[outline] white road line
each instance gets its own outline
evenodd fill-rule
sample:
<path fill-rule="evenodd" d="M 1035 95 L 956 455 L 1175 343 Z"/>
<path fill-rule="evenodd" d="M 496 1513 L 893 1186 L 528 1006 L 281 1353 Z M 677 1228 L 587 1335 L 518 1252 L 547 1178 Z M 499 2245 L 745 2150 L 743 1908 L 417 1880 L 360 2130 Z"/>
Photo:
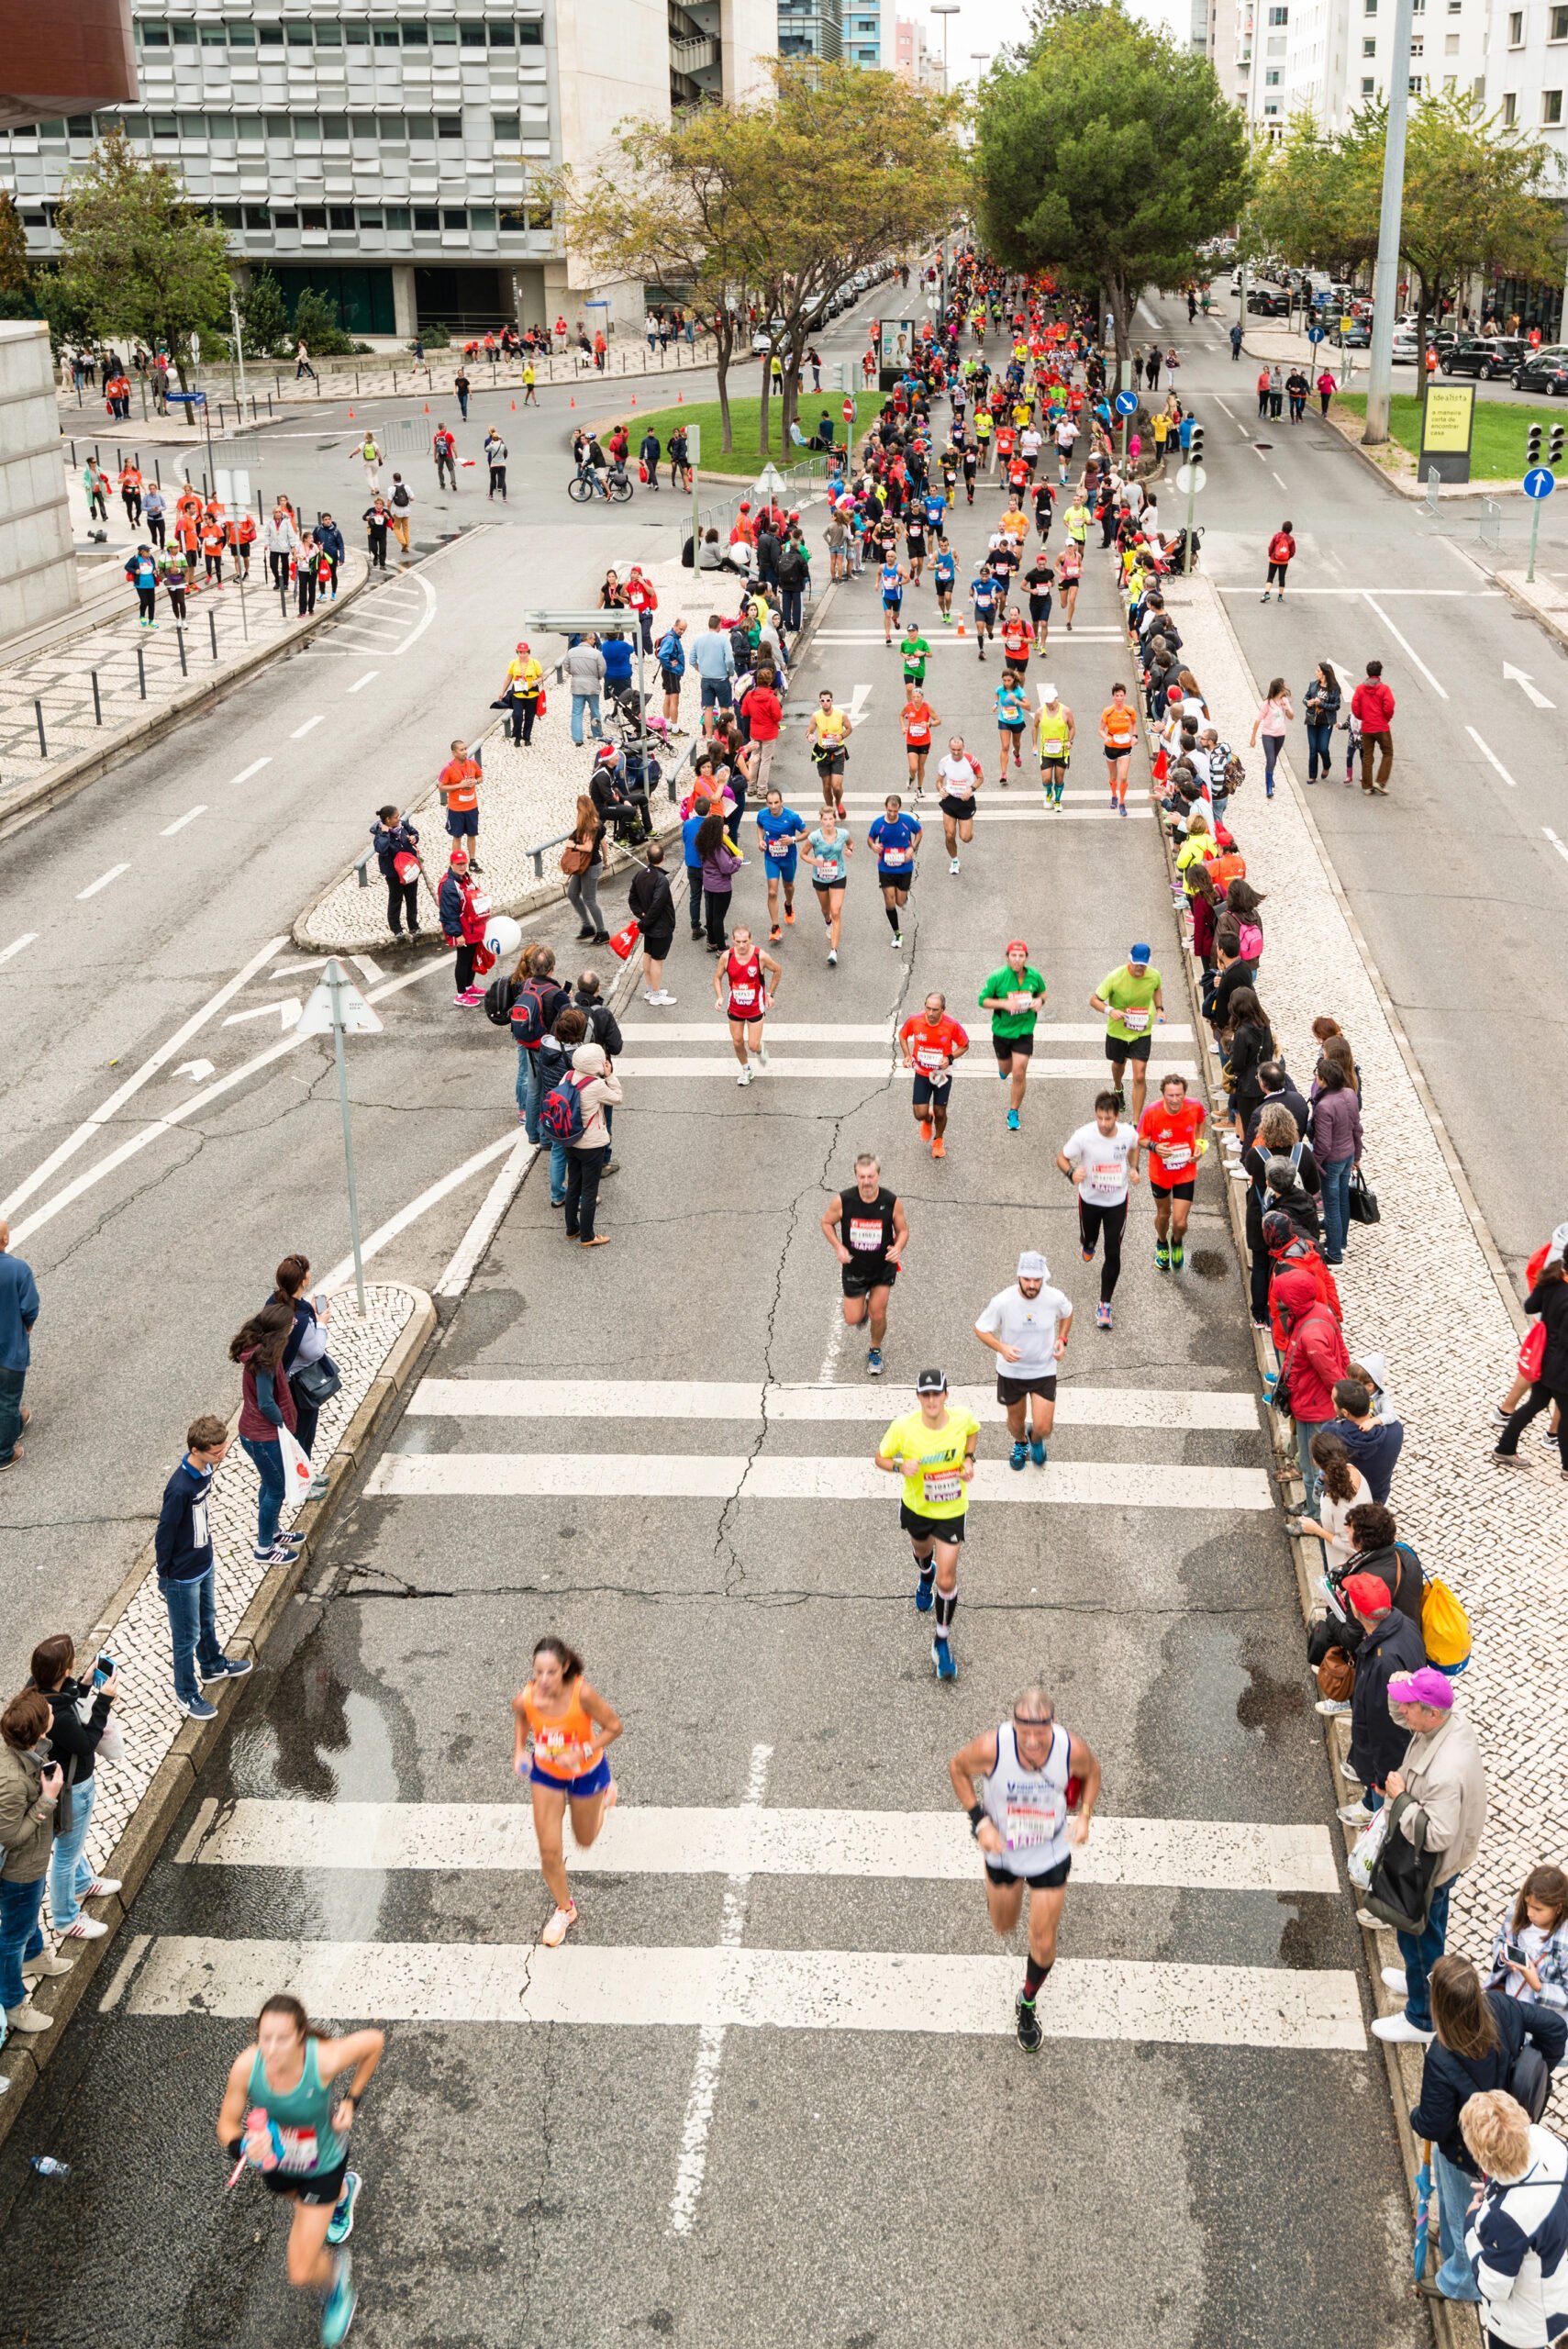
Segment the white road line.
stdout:
<path fill-rule="evenodd" d="M 354 954 L 350 958 L 360 969 L 367 985 L 373 985 L 378 983 L 384 974 L 379 965 L 368 956 Z"/>
<path fill-rule="evenodd" d="M 458 1297 L 464 1293 L 478 1264 L 491 1241 L 536 1153 L 537 1146 L 529 1142 L 525 1133 L 509 1138 L 509 1153 L 437 1284 L 435 1295 Z"/>
<path fill-rule="evenodd" d="M 639 1807 L 619 1801 L 589 1850 L 572 1854 L 572 1872 L 689 1876 L 736 1874 L 794 1877 L 974 1883 L 982 1868 L 965 1816 L 955 1808 L 929 1811 L 761 1808 L 762 1787 L 740 1807 Z M 306 1870 L 534 1872 L 539 1854 L 530 1811 L 526 1803 L 416 1803 L 207 1798 L 176 1855 L 179 1865 Z M 1340 1888 L 1331 1838 L 1323 1825 L 1110 1817 L 1100 1808 L 1086 1844 L 1073 1849 L 1073 1882 L 1168 1889 L 1337 1896 Z"/>
<path fill-rule="evenodd" d="M 1363 600 L 1383 623 L 1408 658 L 1442 699 L 1450 699 L 1447 690 L 1416 653 L 1408 641 L 1388 618 L 1372 594 L 1363 590 Z"/>
<path fill-rule="evenodd" d="M 794 1022 L 769 1018 L 766 1031 L 770 1043 L 870 1043 L 892 1046 L 892 1022 L 866 1023 Z M 663 1024 L 651 1019 L 621 1021 L 622 1038 L 635 1042 L 693 1043 L 722 1043 L 728 1036 L 722 1014 L 717 1013 L 706 1022 L 684 1021 Z M 1106 1029 L 1096 1024 L 1062 1021 L 1044 1023 L 1036 1030 L 1037 1041 L 1059 1044 L 1103 1044 Z M 1162 1044 L 1193 1043 L 1192 1028 L 1184 1022 L 1169 1021 L 1154 1032 Z"/>
<path fill-rule="evenodd" d="M 125 2000 L 128 2015 L 250 2019 L 283 1980 L 320 2020 L 668 2028 L 740 2027 L 1006 2037 L 1014 2032 L 1018 1956 L 942 1956 L 921 1953 L 582 1945 L 546 1952 L 535 1944 L 250 1940 L 171 1936 L 156 1938 Z M 1353 1972 L 1062 1958 L 1040 1998 L 1040 2019 L 1048 2039 L 1364 2053 L 1359 1978 Z"/>
<path fill-rule="evenodd" d="M 274 980 L 308 970 L 324 967 L 327 961 L 332 958 L 324 955 L 279 964 L 268 974 Z"/>
<path fill-rule="evenodd" d="M 516 1135 L 507 1133 L 468 1158 L 417 1196 L 391 1219 L 368 1235 L 361 1243 L 361 1262 L 378 1254 L 430 1208 L 515 1146 Z M 319 1285 L 328 1292 L 343 1288 L 353 1279 L 353 1260 L 350 1254 L 331 1269 Z"/>
<path fill-rule="evenodd" d="M 36 942 L 39 933 L 23 933 L 0 951 L 0 963 L 7 962 L 31 943 Z"/>
<path fill-rule="evenodd" d="M 776 1078 L 862 1082 L 907 1074 L 889 1057 L 887 1061 L 842 1058 L 781 1058 L 773 1054 L 759 1081 L 765 1084 Z M 733 1058 L 679 1057 L 617 1062 L 617 1077 L 693 1080 L 735 1074 Z M 1029 1062 L 1031 1081 L 1087 1082 L 1098 1075 L 1099 1061 L 1082 1059 L 1042 1059 L 1037 1055 Z M 1162 1072 L 1184 1076 L 1190 1085 L 1198 1082 L 1201 1073 L 1191 1061 L 1161 1058 Z M 956 1080 L 966 1083 L 996 1080 L 991 1064 L 971 1066 L 964 1063 L 955 1070 Z"/>
<path fill-rule="evenodd" d="M 8 1217 L 46 1182 L 51 1174 L 101 1130 L 144 1084 L 172 1058 L 195 1034 L 265 966 L 286 942 L 283 938 L 274 938 L 179 1028 L 106 1101 L 52 1152 L 27 1180 L 0 1203 L 0 1214 Z M 27 1230 L 35 1229 L 40 1218 L 28 1219 Z"/>
<path fill-rule="evenodd" d="M 835 1379 L 841 1353 L 849 1332 L 849 1326 L 843 1319 L 840 1300 L 835 1300 L 831 1311 L 828 1335 L 822 1362 L 818 1371 L 818 1384 L 826 1386 Z M 870 1335 L 862 1324 L 857 1334 Z"/>
<path fill-rule="evenodd" d="M 117 2007 L 142 1957 L 151 1943 L 151 1935 L 139 1933 L 131 1937 L 99 2001 L 98 2012 L 108 2012 Z"/>
<path fill-rule="evenodd" d="M 230 779 L 229 787 L 234 787 L 246 782 L 261 772 L 266 765 L 272 763 L 270 754 L 257 759 Z"/>
<path fill-rule="evenodd" d="M 1400 585 L 1369 590 L 1359 587 L 1293 587 L 1290 592 L 1294 601 L 1305 596 L 1377 596 L 1426 597 L 1480 599 L 1502 599 L 1507 592 L 1499 589 L 1442 589 Z M 1239 595 L 1251 592 L 1249 583 L 1220 584 L 1216 584 L 1219 594 Z"/>
<path fill-rule="evenodd" d="M 1272 476 L 1283 491 L 1286 491 L 1286 485 L 1278 472 L 1271 468 Z"/>
<path fill-rule="evenodd" d="M 586 1419 L 605 1427 L 621 1419 L 757 1421 L 765 1415 L 770 1422 L 885 1424 L 892 1411 L 885 1394 L 870 1385 L 654 1380 L 430 1378 L 420 1380 L 406 1407 L 410 1416 L 545 1420 Z M 1057 1424 L 1177 1431 L 1206 1430 L 1257 1431 L 1258 1404 L 1252 1391 L 1081 1386 L 1070 1382 L 1058 1385 Z M 987 1422 L 1005 1423 L 1005 1408 L 995 1400 L 994 1385 L 955 1386 L 951 1400 Z"/>
<path fill-rule="evenodd" d="M 717 2020 L 701 2026 L 683 2124 L 680 2153 L 667 2224 L 670 2233 L 683 2237 L 692 2232 L 704 2180 L 707 2147 L 727 2026 Z M 722 1951 L 738 1950 L 743 1938 L 749 1903 L 750 1874 L 740 1869 L 728 1875 L 717 1947 Z M 753 1748 L 747 1786 L 738 1817 L 754 1814 L 763 1797 L 772 1748 L 760 1743 Z"/>
<path fill-rule="evenodd" d="M 178 833 L 203 813 L 208 812 L 205 803 L 192 808 L 184 815 L 162 829 L 160 836 L 165 838 L 172 837 Z"/>
<path fill-rule="evenodd" d="M 222 1024 L 228 1028 L 278 1015 L 282 1028 L 286 1030 L 297 1022 L 303 1007 L 300 998 L 293 996 L 247 1008 L 227 1016 Z"/>
<path fill-rule="evenodd" d="M 372 683 L 379 674 L 378 670 L 366 673 L 346 689 L 350 695 L 355 694 Z"/>
<path fill-rule="evenodd" d="M 109 869 L 82 891 L 76 893 L 78 901 L 90 899 L 130 869 L 129 863 L 121 863 Z"/>
<path fill-rule="evenodd" d="M 306 720 L 303 724 L 291 731 L 290 739 L 297 740 L 308 734 L 317 726 L 324 721 L 324 714 L 317 713 Z"/>
<path fill-rule="evenodd" d="M 403 1498 L 519 1497 L 728 1499 L 744 1482 L 746 1499 L 877 1501 L 890 1508 L 900 1487 L 875 1468 L 868 1454 L 746 1456 L 600 1453 L 387 1453 L 377 1463 L 366 1489 L 374 1496 Z M 1104 1462 L 1053 1462 L 1044 1474 L 1018 1476 L 999 1460 L 979 1463 L 970 1490 L 979 1502 L 1151 1509 L 1266 1510 L 1273 1507 L 1267 1473 L 1259 1469 Z"/>
<path fill-rule="evenodd" d="M 1559 854 L 1568 861 L 1568 847 L 1551 827 L 1542 826 L 1544 835 Z"/>
<path fill-rule="evenodd" d="M 1509 787 L 1518 788 L 1515 780 L 1473 726 L 1467 725 L 1466 730 L 1481 753 L 1502 779 Z"/>
<path fill-rule="evenodd" d="M 1234 425 L 1238 422 L 1233 410 L 1229 407 L 1229 404 L 1216 395 L 1215 403 Z"/>

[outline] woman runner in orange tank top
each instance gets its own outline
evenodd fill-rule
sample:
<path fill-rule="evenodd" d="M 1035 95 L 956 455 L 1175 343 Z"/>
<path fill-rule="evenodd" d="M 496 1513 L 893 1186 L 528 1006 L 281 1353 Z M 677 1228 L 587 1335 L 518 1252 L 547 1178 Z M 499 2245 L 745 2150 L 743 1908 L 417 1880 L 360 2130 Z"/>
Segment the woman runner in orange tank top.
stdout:
<path fill-rule="evenodd" d="M 564 1867 L 562 1827 L 568 1801 L 576 1848 L 585 1850 L 596 1840 L 606 1811 L 614 1807 L 617 1793 L 604 1750 L 622 1734 L 622 1721 L 584 1680 L 583 1660 L 562 1641 L 552 1635 L 540 1640 L 533 1653 L 533 1676 L 514 1699 L 514 1772 L 529 1777 L 534 1824 L 542 1873 L 556 1907 L 540 1938 L 546 1947 L 559 1946 L 577 1915 Z"/>

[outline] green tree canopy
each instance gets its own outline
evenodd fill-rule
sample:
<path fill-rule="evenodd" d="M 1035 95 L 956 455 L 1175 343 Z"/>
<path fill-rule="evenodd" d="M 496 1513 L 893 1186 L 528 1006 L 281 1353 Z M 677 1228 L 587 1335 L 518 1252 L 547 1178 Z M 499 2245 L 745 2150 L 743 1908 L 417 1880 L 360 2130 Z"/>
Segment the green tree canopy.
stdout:
<path fill-rule="evenodd" d="M 974 162 L 981 236 L 1003 262 L 1017 268 L 1051 267 L 1103 297 L 1112 317 L 1118 356 L 1129 353 L 1131 314 L 1145 285 L 1175 285 L 1200 273 L 1199 245 L 1234 227 L 1245 205 L 1249 181 L 1248 150 L 1240 114 L 1224 100 L 1208 61 L 1128 16 L 1116 0 L 1039 12 L 1028 44 L 987 75 L 979 102 Z"/>
<path fill-rule="evenodd" d="M 150 347 L 163 346 L 176 361 L 183 383 L 190 333 L 227 328 L 230 290 L 224 230 L 190 205 L 178 174 L 167 165 L 141 158 L 118 126 L 96 146 L 87 164 L 69 180 L 56 216 L 62 245 L 61 277 L 72 301 L 100 334 L 139 338 Z"/>
<path fill-rule="evenodd" d="M 239 294 L 239 301 L 244 341 L 249 354 L 254 357 L 281 355 L 288 347 L 289 323 L 286 305 L 278 281 L 269 269 L 256 271 Z"/>

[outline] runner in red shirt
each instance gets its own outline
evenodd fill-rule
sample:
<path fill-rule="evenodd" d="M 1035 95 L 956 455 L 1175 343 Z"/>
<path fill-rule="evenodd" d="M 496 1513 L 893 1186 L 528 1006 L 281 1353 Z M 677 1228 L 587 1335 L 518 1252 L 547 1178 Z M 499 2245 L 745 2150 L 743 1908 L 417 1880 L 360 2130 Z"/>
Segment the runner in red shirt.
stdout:
<path fill-rule="evenodd" d="M 927 763 L 933 738 L 933 726 L 940 721 L 940 715 L 933 710 L 917 685 L 911 683 L 906 689 L 906 696 L 902 713 L 909 775 L 918 794 L 922 792 Z"/>
<path fill-rule="evenodd" d="M 1261 600 L 1265 603 L 1269 600 L 1269 592 L 1277 580 L 1277 600 L 1283 600 L 1288 566 L 1296 551 L 1291 522 L 1287 518 L 1271 540 L 1268 546 L 1266 584 Z"/>
<path fill-rule="evenodd" d="M 969 1050 L 969 1039 L 962 1026 L 947 1014 L 945 995 L 934 991 L 927 996 L 922 1013 L 906 1019 L 898 1034 L 904 1065 L 914 1072 L 913 1109 L 922 1141 L 930 1142 L 932 1158 L 945 1157 L 945 1137 L 954 1063 Z"/>
<path fill-rule="evenodd" d="M 1162 1271 L 1181 1270 L 1184 1261 L 1184 1237 L 1195 1193 L 1196 1160 L 1209 1148 L 1202 1130 L 1207 1114 L 1201 1103 L 1188 1099 L 1186 1079 L 1169 1074 L 1161 1082 L 1159 1101 L 1146 1108 L 1139 1125 L 1139 1151 L 1134 1159 L 1134 1174 L 1138 1172 L 1138 1158 L 1146 1147 L 1150 1153 L 1149 1176 L 1155 1214 L 1155 1264 Z"/>
<path fill-rule="evenodd" d="M 478 817 L 478 785 L 484 774 L 481 765 L 468 755 L 466 742 L 455 738 L 450 744 L 452 756 L 439 776 L 438 789 L 446 811 L 446 829 L 455 841 L 467 841 L 470 872 L 480 872 L 477 855 Z"/>
<path fill-rule="evenodd" d="M 739 924 L 732 932 L 730 949 L 714 967 L 715 1002 L 727 1011 L 732 1044 L 740 1070 L 737 1082 L 743 1086 L 751 1084 L 758 1066 L 765 1068 L 769 1059 L 763 1037 L 763 1022 L 770 1007 L 769 973 L 774 996 L 783 974 L 777 961 L 755 946 L 749 928 Z M 755 1065 L 749 1056 L 748 1046 L 755 1054 Z"/>

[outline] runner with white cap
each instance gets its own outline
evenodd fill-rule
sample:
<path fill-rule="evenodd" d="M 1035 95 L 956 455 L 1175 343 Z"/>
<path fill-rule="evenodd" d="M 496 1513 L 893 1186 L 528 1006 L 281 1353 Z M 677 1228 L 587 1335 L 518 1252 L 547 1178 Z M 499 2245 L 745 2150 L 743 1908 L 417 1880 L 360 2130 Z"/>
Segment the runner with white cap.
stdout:
<path fill-rule="evenodd" d="M 1075 722 L 1072 709 L 1060 699 L 1055 683 L 1047 682 L 1041 685 L 1041 703 L 1037 722 L 1037 736 L 1042 787 L 1047 804 L 1061 813 L 1067 770 L 1075 731 Z"/>
<path fill-rule="evenodd" d="M 904 1478 L 900 1522 L 910 1538 L 918 1576 L 914 1604 L 921 1614 L 935 1610 L 935 1632 L 930 1652 L 940 1680 L 952 1680 L 958 1674 L 950 1639 L 956 1605 L 959 1549 L 965 1537 L 968 1496 L 981 1427 L 972 1412 L 949 1406 L 949 1381 L 941 1369 L 922 1369 L 917 1380 L 918 1408 L 897 1419 L 886 1429 L 875 1456 L 877 1469 Z"/>
<path fill-rule="evenodd" d="M 991 1298 L 974 1327 L 979 1341 L 997 1357 L 997 1399 L 1005 1407 L 1012 1446 L 1010 1467 L 1020 1472 L 1031 1457 L 1037 1467 L 1047 1464 L 1047 1440 L 1053 1429 L 1058 1363 L 1063 1357 L 1070 1339 L 1073 1308 L 1065 1293 L 1049 1285 L 1049 1264 L 1041 1252 L 1027 1250 L 1018 1256 L 1016 1283 Z"/>

